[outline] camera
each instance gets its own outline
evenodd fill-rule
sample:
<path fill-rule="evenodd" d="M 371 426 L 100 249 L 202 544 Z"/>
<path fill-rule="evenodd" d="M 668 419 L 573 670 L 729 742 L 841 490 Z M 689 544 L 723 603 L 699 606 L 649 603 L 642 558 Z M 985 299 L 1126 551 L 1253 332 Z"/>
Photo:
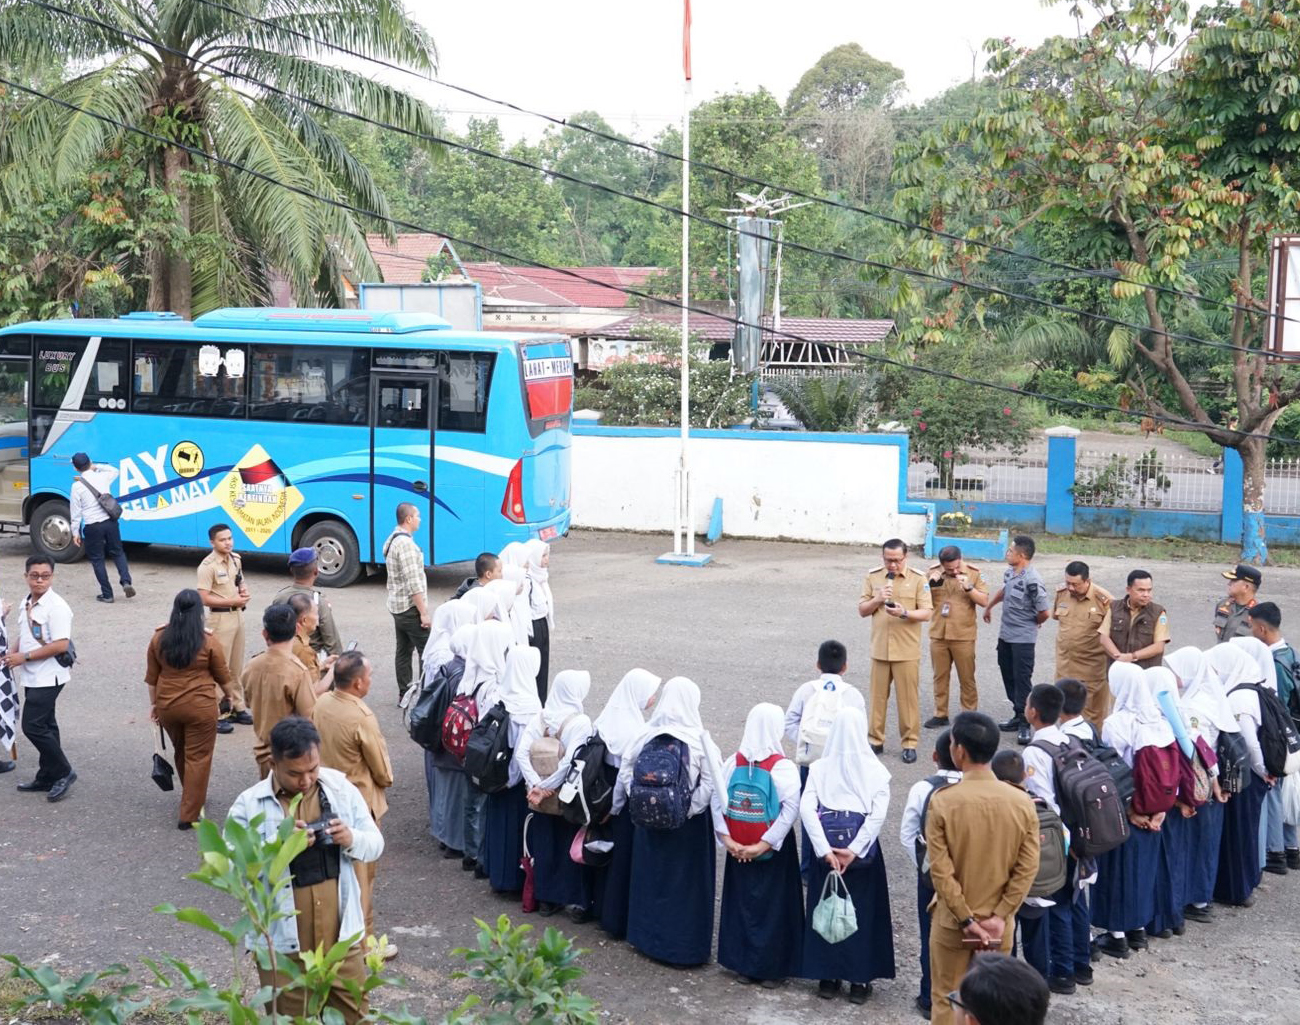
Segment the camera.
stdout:
<path fill-rule="evenodd" d="M 335 845 L 335 841 L 328 831 L 328 827 L 338 819 L 332 813 L 327 813 L 313 822 L 305 824 L 304 829 L 313 835 L 313 844 L 323 846 Z"/>

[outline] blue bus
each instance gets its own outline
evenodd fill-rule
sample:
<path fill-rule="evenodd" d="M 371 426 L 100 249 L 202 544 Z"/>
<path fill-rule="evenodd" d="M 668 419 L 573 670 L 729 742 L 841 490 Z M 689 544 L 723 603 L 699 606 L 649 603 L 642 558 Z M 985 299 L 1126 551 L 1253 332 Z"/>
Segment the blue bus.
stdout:
<path fill-rule="evenodd" d="M 567 339 L 559 336 L 458 331 L 434 315 L 411 312 L 295 309 L 220 309 L 188 321 L 170 313 L 132 313 L 117 319 L 74 319 L 24 323 L 0 329 L 0 524 L 29 527 L 33 547 L 61 562 L 75 561 L 83 551 L 72 543 L 68 507 L 76 451 L 119 470 L 113 489 L 124 510 L 120 523 L 124 541 L 205 547 L 210 524 L 230 523 L 239 550 L 281 553 L 312 546 L 319 554 L 322 584 L 342 587 L 379 562 L 400 501 L 416 502 L 422 511 L 421 545 L 432 566 L 462 561 L 515 540 L 562 536 L 569 524 L 573 366 Z"/>

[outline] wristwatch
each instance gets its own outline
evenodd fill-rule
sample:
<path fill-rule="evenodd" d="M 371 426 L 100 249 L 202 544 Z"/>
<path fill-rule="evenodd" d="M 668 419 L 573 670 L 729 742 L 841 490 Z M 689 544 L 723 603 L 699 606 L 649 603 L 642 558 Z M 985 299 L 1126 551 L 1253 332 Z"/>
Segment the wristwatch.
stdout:
<path fill-rule="evenodd" d="M 970 916 L 959 923 L 959 928 L 964 930 L 976 922 L 976 918 L 974 916 Z"/>

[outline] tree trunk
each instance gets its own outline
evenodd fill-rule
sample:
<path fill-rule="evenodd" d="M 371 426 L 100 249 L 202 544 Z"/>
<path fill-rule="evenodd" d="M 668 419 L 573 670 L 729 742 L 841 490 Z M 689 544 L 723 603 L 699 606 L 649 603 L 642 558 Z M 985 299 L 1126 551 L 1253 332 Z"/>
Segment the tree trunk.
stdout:
<path fill-rule="evenodd" d="M 188 152 L 175 147 L 167 147 L 163 154 L 163 168 L 164 188 L 168 195 L 175 199 L 177 221 L 184 233 L 184 237 L 188 238 L 190 226 L 190 196 L 184 174 L 191 166 Z M 188 320 L 192 314 L 192 272 L 189 260 L 173 251 L 166 254 L 166 274 L 169 309 Z"/>
<path fill-rule="evenodd" d="M 1262 565 L 1266 563 L 1268 556 L 1265 534 L 1264 503 L 1265 487 L 1265 442 L 1263 438 L 1253 436 L 1240 439 L 1238 449 L 1243 465 L 1243 518 L 1242 561 Z"/>
<path fill-rule="evenodd" d="M 167 285 L 166 265 L 167 257 L 160 245 L 156 245 L 147 251 L 145 258 L 148 283 L 148 290 L 145 308 L 150 311 L 164 311 L 170 308 Z"/>

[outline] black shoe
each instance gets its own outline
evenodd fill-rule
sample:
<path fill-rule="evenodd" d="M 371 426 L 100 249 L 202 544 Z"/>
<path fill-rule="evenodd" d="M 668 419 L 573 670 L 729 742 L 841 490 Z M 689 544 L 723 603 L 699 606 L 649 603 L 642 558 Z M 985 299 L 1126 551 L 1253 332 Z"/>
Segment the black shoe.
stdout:
<path fill-rule="evenodd" d="M 476 858 L 466 856 L 462 856 L 461 865 L 462 869 L 466 871 L 472 871 L 478 863 Z"/>
<path fill-rule="evenodd" d="M 1216 898 L 1215 902 L 1232 907 L 1251 908 L 1255 902 L 1253 894 L 1249 894 L 1242 901 L 1221 901 Z"/>
<path fill-rule="evenodd" d="M 840 984 L 839 980 L 820 980 L 818 987 L 818 995 L 824 999 L 830 999 L 837 995 L 840 988 Z"/>
<path fill-rule="evenodd" d="M 114 603 L 115 599 L 112 595 L 104 596 L 106 595 L 98 595 L 95 600 L 99 602 L 109 604 Z"/>
<path fill-rule="evenodd" d="M 850 984 L 848 999 L 850 1003 L 857 1005 L 865 1004 L 872 992 L 871 984 Z"/>
<path fill-rule="evenodd" d="M 57 781 L 51 785 L 47 794 L 47 800 L 52 803 L 60 801 L 66 796 L 71 786 L 77 779 L 77 775 L 74 771 L 70 771 L 69 774 Z"/>
<path fill-rule="evenodd" d="M 489 877 L 488 872 L 484 869 L 482 865 L 476 864 L 473 871 L 473 878 L 477 880 L 483 880 Z"/>
<path fill-rule="evenodd" d="M 1073 976 L 1050 976 L 1048 979 L 1048 986 L 1051 993 L 1062 995 L 1070 995 L 1075 993 L 1076 989 L 1076 982 Z"/>
<path fill-rule="evenodd" d="M 1279 875 L 1286 875 L 1288 871 L 1287 863 L 1285 853 L 1280 851 L 1269 851 L 1266 855 L 1266 861 L 1262 871 L 1272 874 Z"/>
<path fill-rule="evenodd" d="M 918 996 L 914 1000 L 914 1005 L 921 1016 L 928 1021 L 931 1019 L 931 1005 Z"/>
<path fill-rule="evenodd" d="M 591 913 L 584 907 L 580 905 L 568 905 L 565 910 L 570 921 L 575 924 L 582 924 L 591 920 Z"/>
<path fill-rule="evenodd" d="M 248 726 L 252 726 L 254 721 L 249 711 L 245 709 L 238 712 L 233 713 L 229 716 L 228 721 L 234 724 Z"/>
<path fill-rule="evenodd" d="M 1148 935 L 1162 940 L 1166 940 L 1171 938 L 1173 934 L 1172 930 L 1168 928 L 1148 933 Z M 1140 947 L 1136 947 L 1133 949 L 1141 949 Z"/>
<path fill-rule="evenodd" d="M 1145 950 L 1149 947 L 1147 936 L 1145 929 L 1128 930 L 1125 935 L 1128 946 L 1135 951 Z"/>
<path fill-rule="evenodd" d="M 132 584 L 123 584 L 123 592 L 126 598 L 134 598 L 136 595 L 136 591 Z"/>
<path fill-rule="evenodd" d="M 216 727 L 216 732 L 219 734 L 230 734 L 234 732 L 234 725 L 227 719 L 218 719 Z"/>
<path fill-rule="evenodd" d="M 904 748 L 901 753 L 901 759 L 903 763 L 908 764 L 916 763 L 917 757 L 916 750 Z"/>
<path fill-rule="evenodd" d="M 1074 980 L 1077 985 L 1088 986 L 1092 985 L 1094 977 L 1093 969 L 1089 966 L 1084 967 L 1076 967 L 1074 974 Z"/>
<path fill-rule="evenodd" d="M 1117 959 L 1125 959 L 1130 956 L 1130 945 L 1124 937 L 1116 937 L 1110 934 L 1106 933 L 1096 941 L 1097 950 L 1101 953 Z"/>
<path fill-rule="evenodd" d="M 998 723 L 999 730 L 1003 732 L 1017 732 L 1026 722 L 1021 715 L 1016 714 L 1007 720 Z"/>
<path fill-rule="evenodd" d="M 884 745 L 871 744 L 870 746 L 872 751 L 877 755 L 883 754 L 884 750 Z"/>
<path fill-rule="evenodd" d="M 544 917 L 550 917 L 556 914 L 560 909 L 560 905 L 552 902 L 541 901 L 538 905 L 538 914 Z"/>
<path fill-rule="evenodd" d="M 948 715 L 943 716 L 935 715 L 929 719 L 923 724 L 925 729 L 933 729 L 945 727 L 949 726 L 950 722 Z"/>
<path fill-rule="evenodd" d="M 1210 923 L 1214 920 L 1214 916 L 1209 906 L 1201 907 L 1194 905 L 1189 905 L 1184 908 L 1184 919 L 1204 924 Z"/>
<path fill-rule="evenodd" d="M 40 781 L 35 779 L 29 782 L 16 784 L 16 789 L 20 792 L 37 792 L 46 793 L 50 791 L 53 785 L 52 783 Z"/>
<path fill-rule="evenodd" d="M 1027 724 L 1020 727 L 1017 734 L 1017 744 L 1021 746 L 1028 746 L 1032 741 L 1032 730 Z"/>
<path fill-rule="evenodd" d="M 1300 848 L 1286 848 L 1285 853 L 1286 862 L 1289 869 L 1296 870 L 1300 870 Z"/>
<path fill-rule="evenodd" d="M 1180 922 L 1172 927 L 1171 931 L 1174 936 L 1180 937 L 1184 935 L 1186 930 L 1185 922 Z"/>
<path fill-rule="evenodd" d="M 446 846 L 444 845 L 442 849 L 442 857 L 449 860 L 463 857 L 463 852 Z"/>
<path fill-rule="evenodd" d="M 784 981 L 783 979 L 766 979 L 762 980 L 758 980 L 761 988 L 772 990 L 778 989 L 783 985 Z"/>
<path fill-rule="evenodd" d="M 193 823 L 185 821 L 178 821 L 177 826 L 178 830 L 184 831 L 193 830 Z"/>
<path fill-rule="evenodd" d="M 16 763 L 11 760 L 0 760 L 0 774 L 3 774 L 12 771 L 16 768 Z"/>

